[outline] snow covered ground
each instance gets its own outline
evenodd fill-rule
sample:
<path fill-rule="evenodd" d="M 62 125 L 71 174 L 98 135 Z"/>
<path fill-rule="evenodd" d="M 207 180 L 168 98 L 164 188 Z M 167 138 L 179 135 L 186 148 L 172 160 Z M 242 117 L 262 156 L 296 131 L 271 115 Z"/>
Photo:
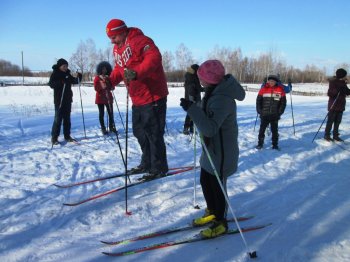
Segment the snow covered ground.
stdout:
<path fill-rule="evenodd" d="M 68 189 L 55 188 L 54 183 L 67 183 L 117 174 L 124 171 L 119 149 L 111 137 L 104 138 L 100 135 L 97 108 L 94 102 L 95 93 L 92 87 L 81 87 L 87 139 L 84 134 L 78 87 L 73 87 L 74 99 L 72 118 L 72 135 L 80 141 L 80 145 L 68 144 L 56 146 L 51 150 L 50 133 L 53 117 L 53 92 L 48 86 L 0 87 L 0 261 L 113 261 L 100 252 L 121 251 L 194 235 L 201 229 L 115 246 L 105 246 L 99 240 L 118 240 L 170 227 L 183 225 L 202 214 L 205 207 L 197 172 L 195 204 L 201 206 L 200 210 L 194 209 L 194 172 L 189 172 L 132 187 L 128 191 L 128 210 L 133 214 L 129 216 L 125 214 L 125 195 L 123 191 L 74 207 L 63 206 L 62 204 L 77 201 L 124 185 L 124 178 L 116 178 Z M 350 261 L 350 196 L 349 192 L 350 142 L 344 144 L 326 143 L 322 140 L 324 125 L 314 143 L 311 142 L 326 114 L 327 96 L 311 97 L 293 96 L 295 136 L 289 94 L 287 109 L 280 122 L 280 151 L 272 150 L 270 144 L 271 137 L 266 137 L 266 148 L 260 151 L 255 149 L 259 120 L 254 132 L 254 125 L 256 117 L 255 104 L 256 93 L 248 92 L 245 100 L 238 103 L 239 140 L 240 150 L 239 171 L 228 180 L 228 196 L 237 216 L 254 215 L 253 219 L 240 223 L 241 227 L 272 223 L 269 227 L 244 234 L 250 251 L 256 250 L 258 255 L 257 261 L 276 262 L 286 261 L 341 262 Z M 120 261 L 247 261 L 246 249 L 239 234 L 206 241 L 182 245 L 116 258 Z M 180 133 L 185 115 L 178 101 L 183 95 L 183 88 L 171 88 L 168 102 L 166 142 L 169 167 L 193 165 L 193 140 Z M 129 129 L 128 167 L 139 164 L 140 150 L 136 140 L 132 135 L 130 123 Z M 345 111 L 340 131 L 343 138 L 350 141 L 350 112 Z M 126 93 L 124 88 L 117 88 L 115 94 L 124 122 Z M 125 136 L 119 115 L 114 106 L 116 123 L 120 133 L 121 147 L 125 149 Z M 306 84 L 294 86 L 306 90 L 325 89 L 325 85 Z M 201 150 L 197 142 L 197 161 Z"/>

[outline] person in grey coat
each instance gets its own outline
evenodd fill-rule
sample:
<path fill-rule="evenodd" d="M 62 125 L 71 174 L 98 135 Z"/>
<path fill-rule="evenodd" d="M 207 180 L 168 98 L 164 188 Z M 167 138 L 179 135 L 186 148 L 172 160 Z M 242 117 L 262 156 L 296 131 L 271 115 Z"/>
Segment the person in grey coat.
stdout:
<path fill-rule="evenodd" d="M 205 94 L 203 99 L 201 108 L 197 106 L 190 101 L 182 98 L 180 104 L 191 118 L 196 126 L 205 143 L 220 179 L 226 189 L 227 178 L 237 171 L 239 150 L 238 143 L 238 131 L 236 105 L 235 99 L 241 101 L 245 98 L 245 91 L 238 81 L 230 74 L 225 75 L 225 70 L 221 62 L 217 60 L 208 60 L 200 66 L 197 73 L 202 86 L 205 88 Z M 201 233 L 203 237 L 215 237 L 227 232 L 226 209 L 226 203 L 224 194 L 221 189 L 207 155 L 203 149 L 200 161 L 201 169 L 200 180 L 204 196 L 207 206 L 204 216 L 193 221 L 194 225 L 203 225 L 210 222 L 214 222 L 209 228 L 202 231 Z"/>

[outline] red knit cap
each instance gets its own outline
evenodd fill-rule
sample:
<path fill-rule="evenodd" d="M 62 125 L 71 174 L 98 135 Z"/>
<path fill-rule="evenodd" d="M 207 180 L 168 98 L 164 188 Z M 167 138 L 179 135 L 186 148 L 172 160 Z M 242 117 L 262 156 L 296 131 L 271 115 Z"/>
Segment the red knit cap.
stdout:
<path fill-rule="evenodd" d="M 203 63 L 200 66 L 197 72 L 198 78 L 199 76 L 200 81 L 204 82 L 208 84 L 213 84 L 215 85 L 219 83 L 225 75 L 225 69 L 221 62 L 218 60 L 208 60 Z"/>
<path fill-rule="evenodd" d="M 110 20 L 106 27 L 106 32 L 109 38 L 110 37 L 120 34 L 128 29 L 124 21 L 117 19 L 113 19 L 111 20 Z"/>

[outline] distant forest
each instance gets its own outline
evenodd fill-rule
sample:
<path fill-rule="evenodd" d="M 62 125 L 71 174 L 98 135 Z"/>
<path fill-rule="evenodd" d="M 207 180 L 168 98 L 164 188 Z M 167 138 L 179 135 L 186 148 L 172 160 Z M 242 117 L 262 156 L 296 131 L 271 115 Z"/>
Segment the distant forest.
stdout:
<path fill-rule="evenodd" d="M 207 56 L 206 59 L 219 59 L 224 65 L 227 73 L 234 75 L 241 83 L 260 83 L 269 74 L 278 74 L 283 83 L 290 79 L 294 82 L 303 83 L 326 82 L 328 77 L 326 73 L 326 68 L 320 68 L 315 65 L 306 65 L 304 69 L 295 68 L 286 64 L 275 52 L 271 51 L 260 55 L 256 58 L 244 57 L 240 48 L 233 49 L 216 46 Z M 80 42 L 76 50 L 69 59 L 69 68 L 74 72 L 77 70 L 83 73 L 84 81 L 92 81 L 97 64 L 102 61 L 109 61 L 113 66 L 114 62 L 111 46 L 104 50 L 100 49 L 97 50 L 95 43 L 92 39 Z M 194 57 L 190 49 L 182 43 L 178 47 L 175 52 L 167 51 L 162 52 L 163 65 L 167 78 L 167 82 L 180 82 L 184 81 L 184 76 L 187 69 L 190 65 L 195 63 L 200 64 Z M 22 68 L 8 61 L 0 59 L 0 76 L 49 76 L 52 72 L 32 72 L 29 68 L 25 67 L 22 73 Z M 336 66 L 333 71 L 341 67 L 347 70 L 350 70 L 350 64 L 343 63 Z"/>

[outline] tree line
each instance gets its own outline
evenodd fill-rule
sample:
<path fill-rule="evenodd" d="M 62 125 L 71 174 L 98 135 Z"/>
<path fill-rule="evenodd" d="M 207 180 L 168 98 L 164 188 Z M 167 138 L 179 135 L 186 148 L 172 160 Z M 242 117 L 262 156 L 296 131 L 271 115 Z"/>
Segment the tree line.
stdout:
<path fill-rule="evenodd" d="M 33 76 L 33 74 L 28 67 L 24 67 L 23 70 L 17 65 L 15 65 L 8 61 L 1 59 L 0 60 L 0 76 L 22 76 L 22 74 L 25 76 Z"/>
<path fill-rule="evenodd" d="M 215 46 L 208 54 L 206 59 L 219 59 L 224 65 L 226 69 L 226 73 L 232 73 L 241 83 L 261 83 L 268 74 L 279 74 L 283 83 L 290 79 L 294 82 L 302 83 L 319 82 L 326 82 L 328 77 L 326 72 L 326 68 L 320 68 L 312 64 L 306 65 L 304 69 L 300 69 L 289 65 L 273 51 L 269 51 L 253 58 L 244 56 L 240 48 L 231 48 Z M 114 62 L 111 45 L 104 50 L 97 48 L 93 39 L 88 39 L 85 41 L 80 41 L 76 50 L 69 59 L 69 67 L 73 72 L 78 71 L 83 73 L 84 81 L 92 81 L 95 74 L 97 64 L 102 61 L 109 61 L 113 66 Z M 187 68 L 192 64 L 201 62 L 194 58 L 192 51 L 182 43 L 181 43 L 174 52 L 168 51 L 162 52 L 163 65 L 167 78 L 168 82 L 182 82 Z M 13 69 L 6 71 L 6 66 L 1 66 L 7 63 L 7 68 L 12 64 L 4 60 L 0 60 L 0 75 L 16 75 L 22 75 L 22 71 L 18 66 L 12 65 Z M 350 68 L 349 64 L 344 63 L 336 66 L 334 69 L 342 67 L 347 70 Z M 49 72 L 31 73 L 34 76 L 50 75 L 51 71 Z M 31 72 L 25 67 L 27 75 Z"/>

